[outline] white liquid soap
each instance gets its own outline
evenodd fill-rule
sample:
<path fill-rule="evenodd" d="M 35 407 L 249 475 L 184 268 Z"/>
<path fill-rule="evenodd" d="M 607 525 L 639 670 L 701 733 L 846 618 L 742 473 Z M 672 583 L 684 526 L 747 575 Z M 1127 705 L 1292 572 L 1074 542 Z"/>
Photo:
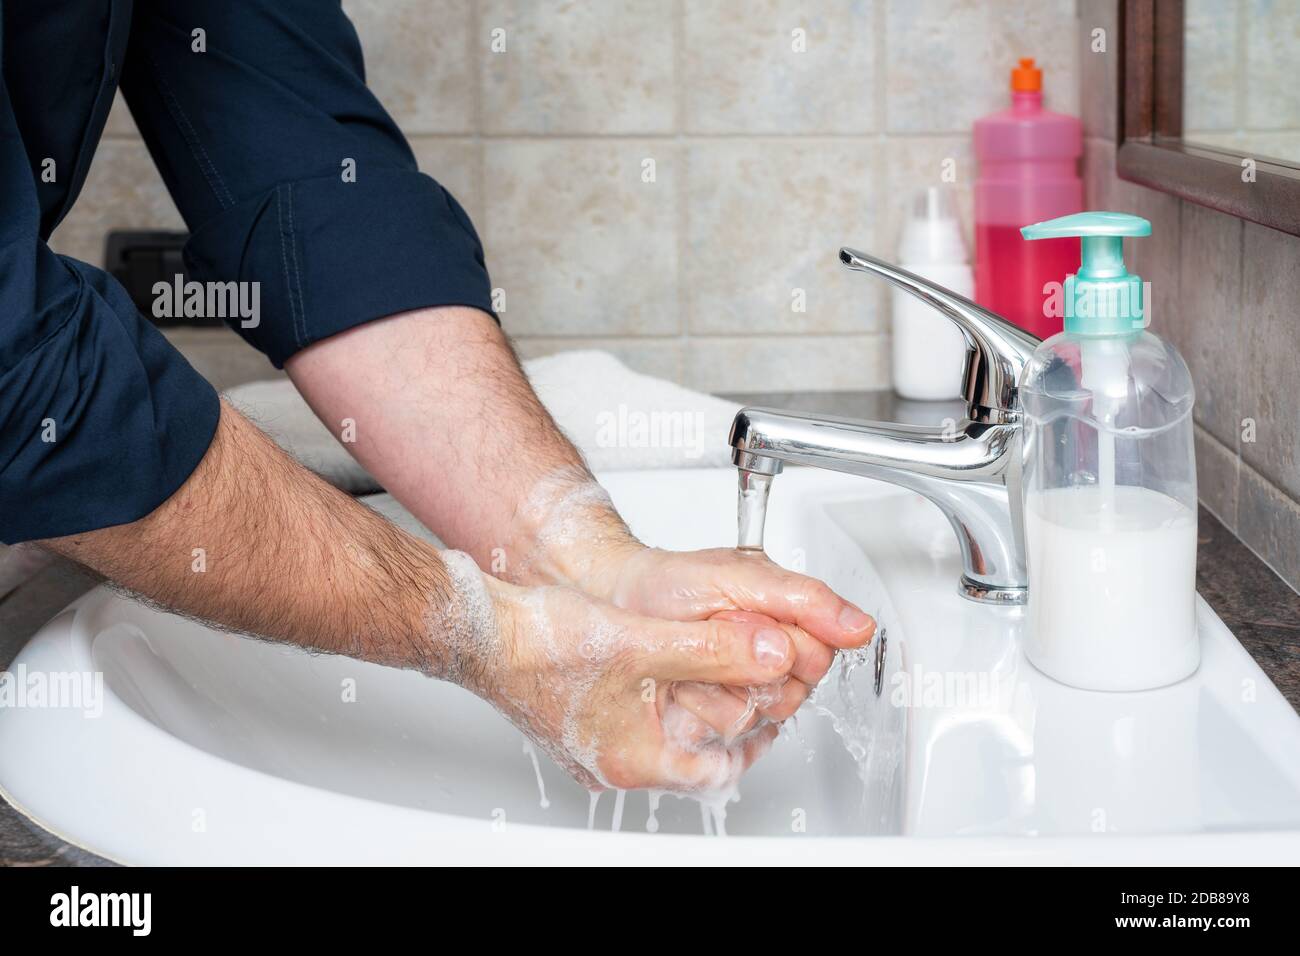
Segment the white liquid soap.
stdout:
<path fill-rule="evenodd" d="M 1025 651 L 1036 667 L 1064 683 L 1089 689 L 1118 691 L 1158 687 L 1181 680 L 1196 670 L 1200 658 L 1195 622 L 1196 516 L 1188 507 L 1170 497 L 1147 488 L 1123 485 L 1108 489 L 1098 486 L 1054 489 L 1028 496 L 1025 516 L 1029 563 L 1034 572 L 1028 600 Z"/>
<path fill-rule="evenodd" d="M 1077 688 L 1102 691 L 1137 691 L 1164 687 L 1190 675 L 1199 667 L 1200 648 L 1196 622 L 1197 488 L 1192 419 L 1194 390 L 1186 364 L 1171 345 L 1149 330 L 1151 297 L 1140 277 L 1126 271 L 1123 240 L 1151 235 L 1148 220 L 1118 212 L 1085 212 L 1022 228 L 1026 240 L 1081 237 L 1081 266 L 1062 283 L 1063 331 L 1038 345 L 1020 377 L 1018 391 L 1025 416 L 1022 484 L 1028 590 L 1024 648 L 1029 661 L 1050 677 Z"/>

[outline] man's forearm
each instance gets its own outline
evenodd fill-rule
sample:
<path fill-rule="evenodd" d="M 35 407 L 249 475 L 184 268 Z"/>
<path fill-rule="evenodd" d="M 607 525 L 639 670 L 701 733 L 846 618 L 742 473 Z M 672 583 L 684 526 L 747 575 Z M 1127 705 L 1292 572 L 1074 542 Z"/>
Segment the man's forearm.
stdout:
<path fill-rule="evenodd" d="M 473 308 L 447 307 L 405 313 L 363 325 L 313 345 L 290 359 L 285 368 L 308 402 L 337 436 L 343 434 L 345 421 L 355 423 L 349 450 L 412 512 L 450 546 L 469 552 L 483 568 L 516 583 L 583 583 L 604 552 L 629 546 L 634 540 L 585 467 L 581 457 L 538 400 L 504 336 L 490 316 Z"/>
<path fill-rule="evenodd" d="M 82 563 L 153 602 L 229 629 L 377 662 L 437 673 L 446 672 L 446 644 L 430 631 L 430 621 L 454 600 L 439 552 L 328 485 L 290 459 L 253 425 L 224 403 L 220 423 L 207 454 L 183 486 L 151 514 L 133 523 L 45 541 L 45 546 Z"/>
<path fill-rule="evenodd" d="M 782 569 L 766 559 L 729 549 L 677 554 L 648 549 L 637 541 L 533 392 L 502 332 L 488 315 L 475 309 L 449 307 L 414 311 L 371 322 L 319 342 L 293 356 L 285 365 L 296 386 L 329 428 L 349 442 L 349 450 L 405 506 L 449 545 L 470 553 L 481 568 L 516 584 L 569 584 L 598 599 L 642 615 L 677 621 L 700 621 L 739 611 L 752 624 L 756 616 L 792 625 L 798 658 L 783 699 L 763 712 L 783 720 L 829 669 L 833 648 L 862 646 L 875 628 L 871 618 L 819 582 Z"/>

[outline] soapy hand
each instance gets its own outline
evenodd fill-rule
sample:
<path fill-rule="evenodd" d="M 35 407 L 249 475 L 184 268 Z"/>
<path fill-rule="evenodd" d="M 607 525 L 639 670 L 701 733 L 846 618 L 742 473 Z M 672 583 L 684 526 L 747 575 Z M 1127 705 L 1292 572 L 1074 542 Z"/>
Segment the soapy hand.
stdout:
<path fill-rule="evenodd" d="M 790 631 L 758 615 L 683 622 L 652 619 L 622 610 L 566 586 L 519 588 L 479 572 L 467 556 L 451 551 L 443 555 L 457 596 L 436 626 L 446 637 L 446 651 L 435 670 L 488 700 L 587 788 L 653 788 L 700 794 L 730 791 L 745 769 L 769 747 L 778 730 L 773 724 L 754 720 L 747 703 L 717 686 L 780 686 L 796 662 Z"/>
<path fill-rule="evenodd" d="M 769 687 L 681 687 L 677 693 L 681 704 L 723 734 L 734 732 L 733 709 L 739 699 L 742 731 L 753 724 L 755 715 L 779 722 L 793 713 L 830 668 L 836 650 L 867 645 L 875 631 L 875 620 L 815 579 L 784 570 L 762 554 L 728 549 L 676 552 L 647 548 L 630 533 L 603 488 L 582 468 L 562 468 L 540 480 L 516 514 L 516 535 L 508 550 L 525 556 L 510 569 L 516 583 L 564 583 L 636 614 L 684 622 L 718 620 L 755 626 L 774 625 L 783 629 L 794 643 L 796 658 L 789 679 Z"/>
<path fill-rule="evenodd" d="M 797 656 L 788 681 L 782 688 L 736 690 L 750 700 L 757 700 L 759 713 L 779 722 L 792 714 L 831 667 L 836 649 L 855 648 L 868 644 L 875 632 L 875 620 L 819 581 L 781 568 L 762 553 L 726 549 L 674 552 L 634 545 L 614 551 L 591 578 L 589 590 L 619 607 L 642 614 L 682 621 L 720 619 L 758 624 L 764 621 L 780 622 L 794 643 Z"/>

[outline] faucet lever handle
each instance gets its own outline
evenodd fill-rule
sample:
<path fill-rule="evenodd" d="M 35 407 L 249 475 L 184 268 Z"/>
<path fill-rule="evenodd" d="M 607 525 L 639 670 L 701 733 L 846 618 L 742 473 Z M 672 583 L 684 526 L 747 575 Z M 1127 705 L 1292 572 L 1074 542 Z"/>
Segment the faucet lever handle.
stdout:
<path fill-rule="evenodd" d="M 967 363 L 962 389 L 972 420 L 998 422 L 1019 409 L 1016 389 L 1021 372 L 1040 342 L 1038 338 L 963 296 L 873 256 L 846 247 L 839 250 L 840 261 L 850 269 L 876 274 L 923 301 L 952 321 L 967 341 Z"/>

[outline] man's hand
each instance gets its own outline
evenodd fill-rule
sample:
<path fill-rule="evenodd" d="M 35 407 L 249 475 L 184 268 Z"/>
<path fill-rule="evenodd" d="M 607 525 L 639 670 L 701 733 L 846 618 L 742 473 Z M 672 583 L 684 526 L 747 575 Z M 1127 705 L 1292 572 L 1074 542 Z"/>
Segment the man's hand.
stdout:
<path fill-rule="evenodd" d="M 642 614 L 684 621 L 710 619 L 751 620 L 761 615 L 786 625 L 797 652 L 791 675 L 793 679 L 778 693 L 759 697 L 759 712 L 778 722 L 791 715 L 827 673 L 834 659 L 835 650 L 861 647 L 870 641 L 875 631 L 875 620 L 819 581 L 781 568 L 763 554 L 724 548 L 684 553 L 641 547 L 627 553 L 591 581 L 591 591 L 617 605 Z"/>
<path fill-rule="evenodd" d="M 356 422 L 355 439 L 345 446 L 386 488 L 443 541 L 472 555 L 479 565 L 518 585 L 567 584 L 641 614 L 687 622 L 746 612 L 779 621 L 796 645 L 795 682 L 757 694 L 761 712 L 774 719 L 787 715 L 827 671 L 836 648 L 859 646 L 869 641 L 875 623 L 818 582 L 782 570 L 763 557 L 727 551 L 675 554 L 647 550 L 631 535 L 573 447 L 538 401 L 502 333 L 490 316 L 472 309 L 454 307 L 413 311 L 363 325 L 310 346 L 290 359 L 285 369 L 318 415 L 337 435 L 344 421 Z M 697 712 L 711 712 L 702 694 L 731 708 L 712 691 L 682 689 Z M 752 694 L 741 689 L 742 711 Z"/>
<path fill-rule="evenodd" d="M 757 712 L 777 722 L 791 715 L 829 670 L 836 650 L 867 645 L 875 631 L 875 620 L 818 580 L 782 569 L 763 554 L 729 549 L 677 552 L 648 548 L 632 535 L 601 488 L 585 470 L 564 468 L 537 483 L 517 513 L 510 551 L 521 556 L 513 570 L 516 580 L 533 583 L 565 583 L 636 613 L 680 621 L 699 621 L 721 616 L 729 620 L 767 620 L 784 626 L 796 648 L 797 659 L 790 675 L 796 679 L 765 691 L 734 689 L 747 701 L 757 701 Z"/>
<path fill-rule="evenodd" d="M 672 622 L 631 614 L 568 587 L 518 588 L 484 576 L 497 626 L 495 640 L 471 642 L 459 669 L 464 684 L 492 703 L 588 789 L 649 787 L 684 792 L 727 790 L 770 745 L 778 728 L 752 720 L 743 702 L 730 695 L 712 696 L 720 684 L 769 686 L 783 681 L 794 663 L 794 648 L 785 630 L 764 619 Z M 453 578 L 474 573 L 472 568 L 453 573 Z"/>

